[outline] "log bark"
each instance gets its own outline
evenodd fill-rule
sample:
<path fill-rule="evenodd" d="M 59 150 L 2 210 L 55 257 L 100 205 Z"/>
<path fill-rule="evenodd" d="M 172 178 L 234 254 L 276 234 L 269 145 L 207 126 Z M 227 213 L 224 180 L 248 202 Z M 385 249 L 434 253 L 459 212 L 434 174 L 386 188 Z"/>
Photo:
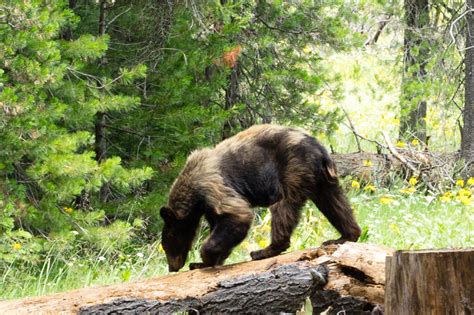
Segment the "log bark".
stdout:
<path fill-rule="evenodd" d="M 399 315 L 408 314 L 429 314 L 433 315 L 454 314 L 474 314 L 474 275 L 472 271 L 474 264 L 474 249 L 466 249 L 462 250 L 448 250 L 398 251 L 391 257 L 387 257 L 386 275 L 387 279 L 385 301 L 386 315 L 395 314 Z"/>
<path fill-rule="evenodd" d="M 331 157 L 334 161 L 337 167 L 338 175 L 343 177 L 351 175 L 361 178 L 366 178 L 379 173 L 386 173 L 393 170 L 397 171 L 401 171 L 403 167 L 402 163 L 391 154 L 381 154 L 366 152 L 358 152 L 356 153 L 344 153 L 346 154 L 336 153 L 332 154 Z M 367 161 L 370 161 L 369 165 L 367 165 Z"/>
<path fill-rule="evenodd" d="M 312 301 L 314 314 L 324 311 L 328 314 L 335 314 L 341 310 L 363 314 L 370 314 L 382 307 L 384 296 L 385 257 L 394 251 L 381 246 L 359 243 L 346 243 L 290 253 L 259 261 L 253 261 L 218 267 L 190 271 L 134 282 L 108 286 L 87 288 L 45 296 L 0 302 L 0 315 L 12 312 L 19 314 L 70 314 L 147 313 L 151 314 L 180 312 L 213 313 L 266 313 L 295 312 L 300 309 L 308 298 Z"/>
<path fill-rule="evenodd" d="M 201 297 L 190 297 L 180 300 L 159 301 L 151 300 L 121 299 L 108 303 L 82 308 L 78 314 L 115 313 L 123 313 L 129 311 L 141 313 L 172 313 L 186 311 L 194 311 L 200 313 L 237 313 L 258 311 L 267 313 L 288 312 L 295 312 L 300 309 L 305 300 L 315 287 L 321 287 L 326 284 L 328 271 L 323 265 L 314 268 L 308 264 L 299 264 L 295 263 L 278 267 L 270 271 L 255 275 L 249 275 L 219 282 L 215 290 Z"/>

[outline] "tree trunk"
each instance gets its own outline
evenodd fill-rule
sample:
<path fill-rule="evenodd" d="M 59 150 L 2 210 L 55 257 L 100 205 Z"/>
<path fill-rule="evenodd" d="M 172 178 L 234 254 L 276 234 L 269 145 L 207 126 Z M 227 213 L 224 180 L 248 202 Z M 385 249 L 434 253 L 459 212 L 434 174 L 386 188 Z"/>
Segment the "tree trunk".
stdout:
<path fill-rule="evenodd" d="M 325 311 L 329 314 L 335 314 L 341 310 L 361 314 L 368 314 L 383 304 L 385 275 L 385 258 L 394 251 L 382 246 L 359 243 L 346 243 L 339 246 L 335 245 L 295 252 L 257 261 L 253 261 L 219 267 L 194 270 L 140 281 L 108 286 L 87 288 L 47 296 L 0 302 L 0 315 L 13 310 L 18 314 L 61 313 L 101 314 L 116 313 L 147 313 L 151 314 L 183 312 L 187 311 L 201 313 L 264 313 L 295 312 L 301 309 L 307 298 L 312 300 L 314 312 Z"/>
<path fill-rule="evenodd" d="M 400 315 L 407 314 L 430 314 L 434 315 L 453 314 L 474 314 L 474 275 L 472 271 L 474 264 L 474 249 L 464 249 L 466 250 L 416 251 L 396 251 L 393 257 L 387 257 L 385 306 L 386 314 L 395 314 Z"/>
<path fill-rule="evenodd" d="M 99 163 L 103 161 L 106 157 L 107 146 L 106 139 L 106 114 L 103 112 L 97 112 L 95 119 L 95 145 L 96 161 Z M 106 10 L 107 0 L 100 0 L 99 7 L 99 28 L 98 33 L 100 37 L 106 34 Z M 100 190 L 99 196 L 101 201 L 105 201 L 108 199 L 109 191 L 107 184 L 103 184 Z M 99 63 L 103 65 L 104 61 L 102 58 Z"/>
<path fill-rule="evenodd" d="M 401 121 L 400 130 L 400 138 L 405 139 L 411 139 L 416 137 L 424 143 L 426 143 L 426 122 L 425 122 L 427 107 L 426 100 L 423 100 L 423 89 L 413 87 L 425 81 L 426 75 L 425 67 L 429 56 L 429 46 L 424 36 L 424 30 L 429 24 L 429 5 L 428 0 L 405 0 L 404 5 L 406 26 L 404 37 L 404 73 L 402 83 Z"/>
<path fill-rule="evenodd" d="M 225 101 L 224 108 L 226 111 L 230 111 L 234 105 L 238 102 L 239 98 L 239 76 L 238 72 L 239 70 L 239 66 L 237 62 L 231 70 L 231 73 L 229 74 L 228 81 L 229 82 L 225 92 Z M 222 139 L 226 139 L 232 136 L 233 132 L 232 130 L 234 126 L 233 118 L 231 116 L 224 124 L 223 128 L 223 132 Z"/>
<path fill-rule="evenodd" d="M 105 158 L 106 150 L 105 125 L 105 113 L 101 112 L 96 113 L 95 128 L 95 146 L 96 159 L 99 163 Z M 106 4 L 106 0 L 100 0 L 99 9 L 99 28 L 98 32 L 99 36 L 105 35 L 106 31 L 106 22 L 105 18 Z M 101 59 L 100 63 L 104 62 Z"/>
<path fill-rule="evenodd" d="M 72 33 L 72 29 L 70 25 L 69 25 L 66 27 L 61 31 L 60 38 L 64 40 L 68 41 L 72 40 L 73 35 Z M 69 8 L 72 12 L 76 8 L 77 0 L 69 0 Z"/>
<path fill-rule="evenodd" d="M 471 11 L 474 9 L 474 0 L 466 0 L 467 10 L 471 10 L 466 16 L 467 21 L 466 32 L 466 43 L 465 66 L 465 102 L 463 114 L 463 123 L 461 147 L 461 155 L 465 161 L 465 162 L 470 164 L 467 174 L 467 176 L 474 176 L 474 99 L 474 75 L 473 73 L 474 67 L 474 12 Z"/>
<path fill-rule="evenodd" d="M 235 63 L 226 65 L 231 67 L 231 71 L 228 77 L 228 85 L 225 91 L 225 97 L 224 110 L 228 111 L 238 102 L 239 98 L 239 67 L 237 59 Z M 222 132 L 222 140 L 226 139 L 232 136 L 233 134 L 232 130 L 234 126 L 233 118 L 231 116 L 224 124 Z M 220 3 L 223 7 L 227 2 L 227 0 L 220 0 Z M 233 16 L 232 19 L 233 22 Z"/>
<path fill-rule="evenodd" d="M 95 128 L 95 146 L 96 160 L 100 163 L 104 158 L 105 160 L 106 150 L 105 126 L 106 123 L 105 118 L 105 113 L 101 112 L 96 113 Z"/>

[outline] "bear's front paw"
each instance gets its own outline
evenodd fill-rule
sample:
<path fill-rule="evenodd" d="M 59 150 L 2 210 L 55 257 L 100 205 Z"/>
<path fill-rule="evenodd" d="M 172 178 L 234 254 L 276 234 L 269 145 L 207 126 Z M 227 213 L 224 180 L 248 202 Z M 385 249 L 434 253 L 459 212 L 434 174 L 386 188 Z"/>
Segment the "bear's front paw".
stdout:
<path fill-rule="evenodd" d="M 269 255 L 268 251 L 264 249 L 262 250 L 252 251 L 250 254 L 252 260 L 259 260 L 267 258 L 272 256 L 274 255 Z"/>
<path fill-rule="evenodd" d="M 340 239 L 332 240 L 328 240 L 322 243 L 323 246 L 338 244 L 342 244 L 346 242 L 348 240 L 344 238 L 338 238 Z"/>
<path fill-rule="evenodd" d="M 204 268 L 207 267 L 209 267 L 204 264 L 205 263 L 190 263 L 189 265 L 189 269 L 191 270 Z"/>

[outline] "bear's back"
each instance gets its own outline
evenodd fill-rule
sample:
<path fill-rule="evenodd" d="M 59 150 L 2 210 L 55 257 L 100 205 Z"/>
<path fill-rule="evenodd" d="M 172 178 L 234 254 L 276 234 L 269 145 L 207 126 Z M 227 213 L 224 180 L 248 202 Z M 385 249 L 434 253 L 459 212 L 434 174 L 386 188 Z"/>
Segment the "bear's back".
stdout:
<path fill-rule="evenodd" d="M 305 132 L 305 131 L 298 129 L 277 125 L 267 124 L 263 124 L 261 125 L 255 125 L 217 144 L 213 150 L 215 154 L 219 155 L 229 151 L 237 151 L 247 148 L 245 147 L 264 146 L 276 146 L 280 145 L 289 146 L 297 144 L 310 135 Z"/>
<path fill-rule="evenodd" d="M 268 206 L 279 200 L 282 195 L 282 185 L 285 178 L 289 163 L 295 150 L 305 139 L 310 138 L 308 134 L 299 130 L 282 126 L 272 125 L 255 125 L 220 143 L 212 150 L 213 156 L 218 157 L 219 172 L 227 186 L 231 187 L 244 197 L 254 206 Z"/>

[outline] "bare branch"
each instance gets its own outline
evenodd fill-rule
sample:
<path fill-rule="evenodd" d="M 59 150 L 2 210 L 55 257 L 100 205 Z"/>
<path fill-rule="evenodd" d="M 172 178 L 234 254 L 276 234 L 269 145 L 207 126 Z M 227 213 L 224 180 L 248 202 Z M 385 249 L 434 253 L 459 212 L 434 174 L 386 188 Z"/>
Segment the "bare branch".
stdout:
<path fill-rule="evenodd" d="M 414 174 L 418 174 L 419 172 L 416 168 L 415 166 L 414 166 L 408 161 L 400 154 L 399 153 L 393 145 L 386 131 L 382 131 L 383 136 L 388 146 L 388 148 L 393 155 L 400 161 L 408 167 Z"/>
<path fill-rule="evenodd" d="M 362 151 L 358 135 L 354 126 L 347 112 L 342 105 L 341 108 L 347 119 L 349 123 L 351 129 L 354 135 L 358 149 L 358 152 L 360 152 Z"/>
<path fill-rule="evenodd" d="M 456 40 L 454 33 L 454 31 L 455 27 L 457 32 L 457 29 L 456 24 L 466 15 L 471 12 L 474 12 L 474 8 L 470 8 L 466 10 L 460 15 L 451 23 L 449 32 L 452 39 L 452 41 L 457 47 Z M 471 48 L 473 47 L 467 47 L 463 49 L 466 50 Z"/>
<path fill-rule="evenodd" d="M 377 30 L 372 38 L 369 38 L 365 43 L 366 46 L 374 44 L 377 42 L 383 30 L 387 25 L 390 22 L 391 16 L 392 15 L 388 15 L 386 18 L 381 20 L 376 23 L 378 23 L 378 27 Z"/>

